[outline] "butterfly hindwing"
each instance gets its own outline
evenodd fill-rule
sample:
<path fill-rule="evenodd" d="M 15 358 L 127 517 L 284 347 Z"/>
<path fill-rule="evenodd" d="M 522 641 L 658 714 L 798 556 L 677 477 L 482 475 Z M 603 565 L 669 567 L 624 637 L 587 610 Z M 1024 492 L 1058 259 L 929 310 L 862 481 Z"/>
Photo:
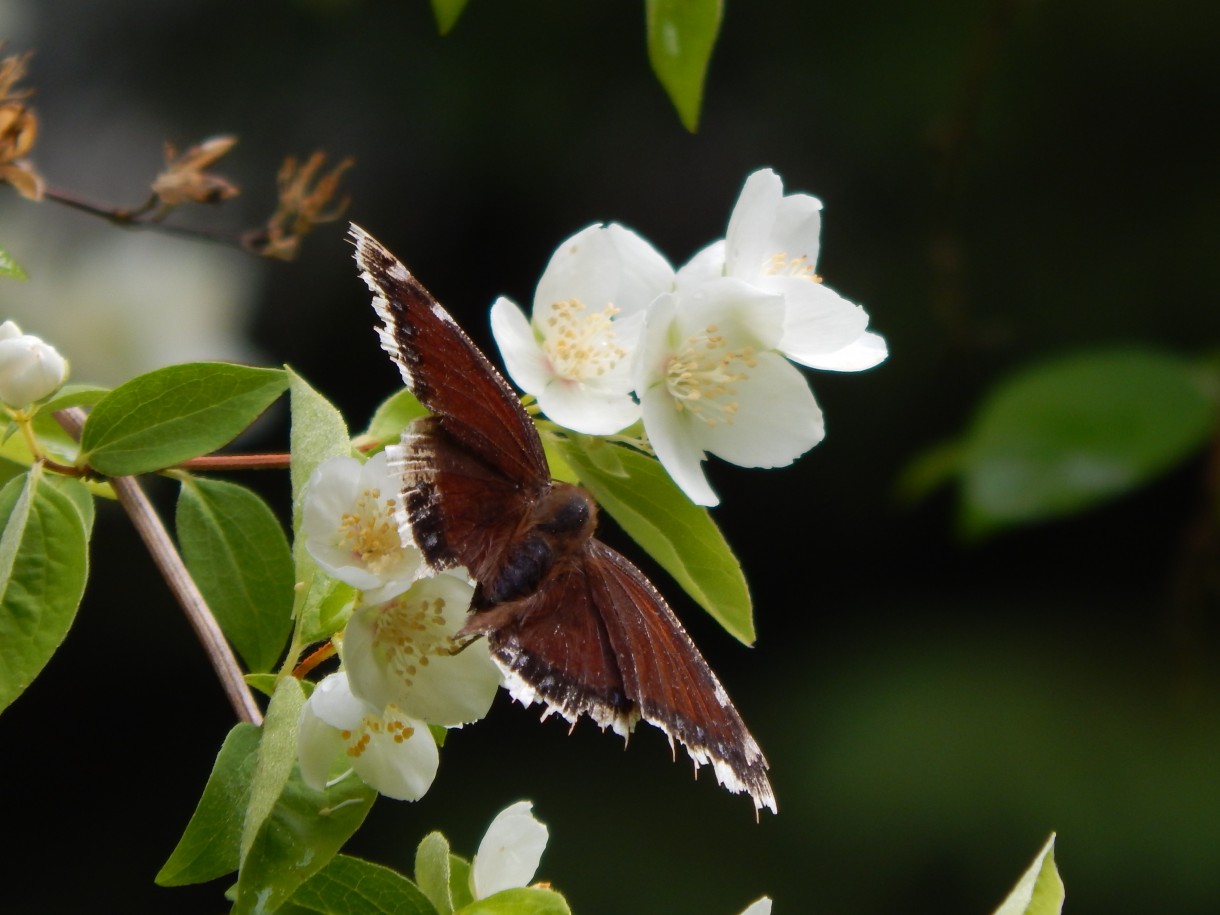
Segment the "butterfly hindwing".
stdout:
<path fill-rule="evenodd" d="M 665 601 L 639 569 L 611 548 L 595 539 L 588 544 L 585 566 L 591 598 L 604 624 L 616 658 L 626 694 L 634 702 L 641 717 L 684 745 L 696 766 L 710 763 L 719 782 L 732 791 L 749 793 L 757 807 L 777 808 L 767 773 L 768 763 L 725 691 Z"/>

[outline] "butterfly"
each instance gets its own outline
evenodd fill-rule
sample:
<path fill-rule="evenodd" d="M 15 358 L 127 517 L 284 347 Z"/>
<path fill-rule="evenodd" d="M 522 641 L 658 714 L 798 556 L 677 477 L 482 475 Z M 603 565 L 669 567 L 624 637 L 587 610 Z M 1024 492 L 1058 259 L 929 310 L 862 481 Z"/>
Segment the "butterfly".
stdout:
<path fill-rule="evenodd" d="M 407 386 L 431 414 L 408 425 L 399 443 L 387 447 L 390 467 L 401 474 L 404 488 L 397 519 L 434 571 L 464 566 L 476 584 L 471 616 L 458 637 L 485 637 L 511 696 L 525 705 L 542 703 L 544 719 L 555 712 L 574 725 L 583 715 L 626 738 L 641 718 L 683 745 L 696 766 L 710 764 L 719 782 L 731 792 L 749 794 L 757 809 L 777 810 L 766 760 L 725 691 L 658 591 L 635 565 L 595 537 L 598 506 L 582 488 L 552 479 L 538 431 L 510 386 L 443 307 L 384 246 L 354 223 L 349 230 L 361 276 L 373 293 L 381 345 L 397 365 Z"/>

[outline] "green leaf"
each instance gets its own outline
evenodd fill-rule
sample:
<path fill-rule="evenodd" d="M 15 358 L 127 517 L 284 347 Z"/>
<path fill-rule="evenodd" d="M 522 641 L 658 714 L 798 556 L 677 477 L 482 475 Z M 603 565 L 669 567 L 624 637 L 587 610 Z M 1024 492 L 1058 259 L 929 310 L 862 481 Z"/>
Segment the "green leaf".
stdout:
<path fill-rule="evenodd" d="M 326 915 L 364 915 L 369 912 L 385 915 L 436 915 L 436 910 L 421 891 L 408 879 L 389 868 L 353 857 L 340 855 L 332 859 L 325 867 L 303 884 L 292 896 L 292 903 Z"/>
<path fill-rule="evenodd" d="M 263 732 L 248 805 L 244 821 L 241 845 L 241 857 L 244 861 L 253 842 L 272 811 L 290 777 L 296 761 L 297 734 L 300 715 L 305 699 L 300 683 L 294 677 L 284 677 L 279 682 L 272 697 L 262 728 Z"/>
<path fill-rule="evenodd" d="M 181 839 L 155 878 L 156 883 L 162 886 L 175 886 L 205 882 L 238 870 L 242 829 L 262 732 L 257 726 L 244 722 L 236 725 L 228 734 L 218 754 L 204 791 Z"/>
<path fill-rule="evenodd" d="M 459 915 L 571 915 L 571 911 L 564 897 L 555 890 L 529 887 L 504 890 L 481 900 L 476 901 L 458 910 Z"/>
<path fill-rule="evenodd" d="M 454 854 L 449 855 L 449 885 L 450 895 L 455 910 L 470 904 L 473 900 L 470 879 L 471 864 L 469 860 Z"/>
<path fill-rule="evenodd" d="M 298 600 L 296 611 L 300 629 L 307 641 L 326 637 L 333 632 L 323 620 L 334 620 L 350 598 L 351 589 L 318 572 L 299 532 L 306 484 L 318 465 L 333 457 L 353 455 L 347 424 L 339 411 L 290 367 L 288 371 L 291 415 L 290 446 L 292 455 L 290 473 L 292 489 L 295 581 L 307 583 Z"/>
<path fill-rule="evenodd" d="M 252 671 L 270 671 L 281 656 L 291 629 L 295 577 L 293 560 L 287 539 L 275 515 L 257 494 L 244 487 L 228 482 L 187 477 L 182 482 L 176 517 L 178 540 L 187 566 L 225 634 Z"/>
<path fill-rule="evenodd" d="M 294 769 L 280 797 L 260 827 L 243 861 L 237 888 L 235 914 L 275 912 L 308 880 L 328 865 L 349 838 L 362 824 L 376 798 L 376 792 L 354 775 L 342 778 L 323 791 L 312 790 L 301 781 L 298 770 Z M 341 775 L 347 764 L 339 756 L 333 775 Z"/>
<path fill-rule="evenodd" d="M 421 841 L 416 851 L 414 863 L 414 875 L 419 888 L 428 899 L 439 915 L 450 915 L 453 911 L 453 899 L 450 887 L 450 848 L 447 839 L 439 832 L 431 832 Z"/>
<path fill-rule="evenodd" d="M 55 488 L 69 499 L 80 515 L 85 530 L 86 540 L 90 539 L 95 518 L 96 510 L 92 494 L 87 486 L 76 478 L 47 471 L 43 477 L 43 483 Z"/>
<path fill-rule="evenodd" d="M 19 280 L 26 280 L 28 277 L 23 269 L 11 256 L 5 248 L 0 247 L 0 276 L 3 276 Z M 441 1 L 439 0 L 434 0 L 434 5 Z M 442 29 L 442 33 L 446 30 Z"/>
<path fill-rule="evenodd" d="M 347 424 L 339 411 L 292 369 L 287 368 L 291 415 L 290 445 L 292 458 L 290 471 L 294 512 L 293 529 L 298 531 L 303 492 L 310 477 L 319 464 L 332 457 L 353 455 Z"/>
<path fill-rule="evenodd" d="M 718 34 L 723 10 L 723 0 L 645 0 L 648 54 L 652 68 L 674 105 L 684 126 L 693 133 L 698 125 L 705 78 L 712 51 Z"/>
<path fill-rule="evenodd" d="M 431 0 L 433 11 L 438 25 L 439 33 L 444 36 L 451 31 L 469 0 Z"/>
<path fill-rule="evenodd" d="M 374 443 L 383 445 L 398 441 L 405 427 L 415 419 L 428 415 L 427 409 L 421 404 L 410 390 L 404 387 L 381 403 L 375 412 L 366 431 L 355 440 L 358 446 Z"/>
<path fill-rule="evenodd" d="M 247 427 L 286 389 L 288 381 L 283 370 L 218 363 L 193 363 L 166 367 L 134 378 L 103 397 L 91 411 L 82 433 L 82 456 L 98 472 L 112 476 L 138 474 L 162 469 L 223 447 Z"/>
<path fill-rule="evenodd" d="M 621 527 L 673 577 L 677 583 L 733 636 L 748 645 L 755 639 L 750 596 L 740 564 L 706 509 L 692 503 L 656 460 L 636 451 L 583 436 L 573 436 L 562 446 L 564 455 L 579 476 L 582 484 Z M 591 453 L 600 448 L 615 448 L 617 461 L 608 462 L 606 458 L 594 458 Z M 622 475 L 606 471 L 605 467 L 621 467 Z"/>
<path fill-rule="evenodd" d="M 1054 862 L 1054 845 L 1056 836 L 1052 834 L 1029 868 L 1023 875 L 1007 898 L 993 915 L 1060 915 L 1065 899 L 1065 889 Z"/>
<path fill-rule="evenodd" d="M 895 494 L 899 501 L 909 505 L 920 502 L 943 485 L 957 478 L 962 470 L 962 445 L 960 441 L 954 440 L 937 444 L 925 450 L 909 461 L 902 471 L 895 486 Z"/>
<path fill-rule="evenodd" d="M 248 685 L 269 697 L 273 695 L 276 686 L 278 682 L 278 675 L 275 673 L 248 673 L 243 676 L 243 679 Z M 303 686 L 308 684 L 303 682 Z"/>
<path fill-rule="evenodd" d="M 354 608 L 357 590 L 351 586 L 330 578 L 319 572 L 310 579 L 302 602 L 301 619 L 302 643 L 307 644 L 327 639 L 344 627 Z"/>
<path fill-rule="evenodd" d="M 1184 359 L 1149 351 L 1123 350 L 1072 356 L 1022 372 L 997 388 L 980 408 L 963 450 L 963 523 L 968 533 L 982 533 L 1001 526 L 1072 514 L 1131 490 L 1185 459 L 1201 447 L 1216 427 L 1216 408 L 1202 373 Z"/>
<path fill-rule="evenodd" d="M 69 631 L 84 591 L 88 570 L 88 544 L 86 523 L 72 498 L 44 481 L 40 465 L 9 481 L 0 492 L 0 516 L 4 524 L 0 539 L 0 711 L 13 702 L 28 686 L 49 661 Z"/>
<path fill-rule="evenodd" d="M 78 406 L 91 407 L 109 393 L 109 389 L 85 385 L 66 385 L 47 403 L 40 405 L 33 421 L 33 428 L 40 445 L 54 458 L 65 464 L 75 463 L 80 451 L 79 442 L 62 427 L 54 417 L 56 411 Z"/>

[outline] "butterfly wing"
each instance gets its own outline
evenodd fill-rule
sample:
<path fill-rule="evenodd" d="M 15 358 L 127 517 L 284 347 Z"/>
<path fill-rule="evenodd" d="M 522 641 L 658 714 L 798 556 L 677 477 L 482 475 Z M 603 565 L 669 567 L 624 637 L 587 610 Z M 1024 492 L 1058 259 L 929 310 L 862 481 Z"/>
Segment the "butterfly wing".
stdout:
<path fill-rule="evenodd" d="M 501 605 L 473 617 L 466 631 L 486 633 L 492 656 L 503 670 L 511 696 L 527 705 L 537 701 L 547 706 L 543 717 L 556 713 L 574 724 L 583 714 L 625 736 L 640 718 L 661 729 L 673 741 L 681 742 L 697 767 L 710 763 L 718 781 L 732 792 L 750 794 L 757 808 L 777 809 L 764 756 L 725 691 L 660 594 L 633 564 L 600 541 L 590 540 L 583 553 L 534 594 L 525 599 Z"/>
<path fill-rule="evenodd" d="M 626 695 L 635 703 L 640 717 L 662 730 L 671 739 L 681 742 L 697 767 L 710 763 L 719 782 L 732 792 L 750 794 L 758 810 L 765 806 L 775 813 L 776 801 L 767 775 L 768 763 L 724 689 L 659 592 L 629 560 L 596 539 L 589 542 L 585 564 L 591 598 L 603 622 L 617 661 Z"/>
<path fill-rule="evenodd" d="M 399 444 L 387 449 L 391 465 L 403 474 L 408 498 L 398 523 L 411 525 L 412 535 L 434 569 L 465 565 L 477 581 L 491 574 L 533 503 L 550 488 L 550 473 L 537 431 L 508 384 L 442 306 L 386 248 L 354 223 L 350 228 L 361 276 L 374 294 L 373 305 L 383 324 L 377 328 L 383 347 L 399 367 L 405 383 L 433 415 L 412 425 Z"/>

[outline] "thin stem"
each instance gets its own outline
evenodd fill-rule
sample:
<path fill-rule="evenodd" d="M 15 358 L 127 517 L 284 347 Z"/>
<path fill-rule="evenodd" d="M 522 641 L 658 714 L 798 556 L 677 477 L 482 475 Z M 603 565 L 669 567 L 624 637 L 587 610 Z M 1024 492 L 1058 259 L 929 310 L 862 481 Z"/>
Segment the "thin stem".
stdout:
<path fill-rule="evenodd" d="M 175 597 L 185 612 L 211 663 L 232 706 L 240 719 L 258 725 L 262 724 L 262 714 L 242 675 L 241 669 L 218 624 L 151 503 L 134 477 L 112 477 L 110 481 L 121 504 L 127 512 Z M 85 418 L 84 412 L 77 407 L 55 413 L 56 418 L 67 431 L 78 437 Z"/>
<path fill-rule="evenodd" d="M 287 453 L 258 453 L 256 454 L 210 455 L 193 458 L 176 465 L 173 469 L 182 470 L 238 470 L 285 469 L 290 466 L 291 455 Z"/>
<path fill-rule="evenodd" d="M 62 189 L 47 187 L 43 193 L 43 198 L 102 219 L 122 227 L 136 229 L 151 229 L 174 235 L 216 243 L 247 250 L 240 237 L 225 233 L 181 226 L 163 222 L 157 217 L 150 218 L 145 215 L 153 211 L 152 200 L 134 209 L 109 207 L 83 198 L 71 192 Z"/>

